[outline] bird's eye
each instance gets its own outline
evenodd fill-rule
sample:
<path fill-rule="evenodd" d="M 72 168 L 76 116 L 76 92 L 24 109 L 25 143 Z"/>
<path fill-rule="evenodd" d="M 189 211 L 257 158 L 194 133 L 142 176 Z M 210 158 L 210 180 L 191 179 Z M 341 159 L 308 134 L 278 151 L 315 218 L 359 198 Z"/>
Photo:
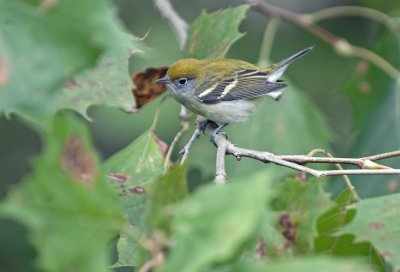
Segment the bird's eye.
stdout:
<path fill-rule="evenodd" d="M 179 78 L 177 81 L 179 85 L 185 85 L 186 84 L 188 80 L 185 78 Z"/>

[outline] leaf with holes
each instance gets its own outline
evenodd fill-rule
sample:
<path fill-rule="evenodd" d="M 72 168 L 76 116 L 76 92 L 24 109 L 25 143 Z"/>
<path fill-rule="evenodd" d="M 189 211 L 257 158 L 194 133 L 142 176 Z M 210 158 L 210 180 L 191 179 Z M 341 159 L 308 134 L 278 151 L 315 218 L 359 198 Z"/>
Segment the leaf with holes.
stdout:
<path fill-rule="evenodd" d="M 31 241 L 37 249 L 38 255 L 37 263 L 44 271 L 66 271 L 72 269 L 79 271 L 108 271 L 109 251 L 109 243 L 121 229 L 123 224 L 122 212 L 116 194 L 107 182 L 99 164 L 98 156 L 94 152 L 89 137 L 89 132 L 83 123 L 68 115 L 63 114 L 55 116 L 51 132 L 45 135 L 43 152 L 33 163 L 33 172 L 21 183 L 11 190 L 4 201 L 0 205 L 0 215 L 9 217 L 22 223 L 28 228 Z"/>
<path fill-rule="evenodd" d="M 139 50 L 138 41 L 133 39 L 130 35 L 126 34 L 125 47 L 121 50 L 110 51 L 101 57 L 100 61 L 95 67 L 84 72 L 68 80 L 61 91 L 54 95 L 53 99 L 48 102 L 50 111 L 55 112 L 60 109 L 66 108 L 75 110 L 88 119 L 90 119 L 87 115 L 87 109 L 93 105 L 101 105 L 119 108 L 127 112 L 134 112 L 136 109 L 135 99 L 132 95 L 133 84 L 128 70 L 129 66 L 128 61 L 133 52 Z"/>
<path fill-rule="evenodd" d="M 116 18 L 109 0 L 94 0 L 82 1 L 76 0 L 54 1 L 14 1 L 0 0 L 0 23 L 2 27 L 0 31 L 0 68 L 2 72 L 0 99 L 0 113 L 6 113 L 15 112 L 40 124 L 45 120 L 49 120 L 53 113 L 61 108 L 73 108 L 85 115 L 86 108 L 92 104 L 103 104 L 121 107 L 130 110 L 134 104 L 130 95 L 131 83 L 128 71 L 128 58 L 131 51 L 139 48 L 139 41 L 132 42 L 128 35 L 121 31 L 122 27 Z M 102 54 L 107 54 L 95 69 L 83 76 L 77 75 L 86 68 L 94 66 Z M 58 91 L 67 80 L 65 92 Z"/>
<path fill-rule="evenodd" d="M 138 249 L 137 241 L 133 238 L 131 233 L 140 232 L 144 233 L 146 229 L 144 219 L 145 209 L 145 205 L 147 197 L 148 186 L 158 178 L 162 173 L 163 169 L 165 146 L 150 128 L 149 130 L 136 139 L 130 144 L 105 161 L 103 165 L 110 181 L 120 196 L 120 202 L 122 203 L 123 209 L 128 221 L 128 224 L 122 233 L 118 242 L 118 250 L 119 258 L 114 267 L 125 266 L 133 266 L 137 264 L 139 247 Z"/>
<path fill-rule="evenodd" d="M 286 238 L 286 249 L 291 249 L 296 254 L 305 254 L 314 252 L 314 239 L 318 234 L 316 229 L 317 219 L 322 213 L 332 206 L 329 195 L 323 191 L 322 185 L 322 181 L 314 178 L 305 181 L 292 178 L 294 179 L 288 179 L 280 183 L 277 187 L 277 195 L 272 202 L 272 207 L 278 214 L 276 225 L 277 230 Z"/>
<path fill-rule="evenodd" d="M 400 269 L 400 194 L 393 194 L 388 196 L 365 199 L 348 207 L 351 209 L 355 209 L 356 213 L 353 220 L 347 225 L 342 228 L 337 234 L 341 235 L 346 234 L 350 234 L 355 236 L 355 242 L 359 242 L 366 241 L 371 243 L 378 251 L 384 259 L 393 265 L 393 270 L 396 271 Z"/>
<path fill-rule="evenodd" d="M 219 10 L 209 14 L 203 10 L 201 14 L 190 26 L 186 47 L 186 57 L 190 57 L 202 59 L 204 58 L 223 57 L 233 43 L 244 35 L 238 32 L 238 28 L 245 15 L 245 14 L 249 7 L 248 5 L 241 5 L 241 6 Z"/>

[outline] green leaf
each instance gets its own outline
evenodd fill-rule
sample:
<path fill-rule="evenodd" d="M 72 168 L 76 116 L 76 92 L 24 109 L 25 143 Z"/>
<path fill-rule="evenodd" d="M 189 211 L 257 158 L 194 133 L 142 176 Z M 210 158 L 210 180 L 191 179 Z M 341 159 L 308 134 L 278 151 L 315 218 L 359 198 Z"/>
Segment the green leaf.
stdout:
<path fill-rule="evenodd" d="M 274 210 L 279 212 L 277 220 L 278 224 L 277 228 L 287 240 L 287 247 L 291 247 L 295 254 L 305 254 L 314 252 L 314 238 L 318 236 L 317 227 L 317 218 L 332 205 L 328 194 L 323 191 L 322 181 L 314 178 L 305 181 L 294 179 L 288 179 L 278 184 L 276 189 L 277 195 L 273 200 L 271 205 Z"/>
<path fill-rule="evenodd" d="M 170 232 L 172 212 L 172 204 L 176 203 L 186 197 L 188 193 L 186 178 L 185 167 L 181 166 L 177 166 L 169 171 L 158 179 L 157 181 L 152 183 L 149 187 L 148 198 L 146 209 L 146 223 L 150 230 L 161 231 L 169 235 Z"/>
<path fill-rule="evenodd" d="M 180 200 L 187 195 L 187 187 L 185 173 L 185 167 L 179 166 L 172 169 L 160 177 L 155 181 L 148 184 L 146 191 L 146 206 L 141 209 L 136 211 L 137 215 L 141 217 L 139 223 L 143 225 L 141 229 L 142 233 L 138 233 L 137 228 L 132 224 L 128 224 L 121 234 L 117 247 L 118 249 L 118 260 L 112 267 L 138 266 L 142 260 L 141 258 L 144 253 L 143 249 L 138 246 L 138 239 L 146 240 L 144 239 L 152 238 L 153 234 L 160 235 L 167 238 L 170 234 L 170 229 L 172 213 L 172 204 Z"/>
<path fill-rule="evenodd" d="M 105 170 L 110 176 L 114 173 L 124 176 L 124 180 L 122 182 L 118 177 L 110 178 L 115 181 L 116 187 L 121 189 L 120 192 L 123 193 L 122 186 L 127 189 L 137 186 L 144 186 L 151 182 L 161 174 L 163 170 L 164 156 L 160 140 L 151 128 L 145 132 L 131 143 L 107 159 L 103 164 Z"/>
<path fill-rule="evenodd" d="M 181 203 L 176 207 L 173 228 L 173 239 L 174 243 L 165 264 L 164 271 L 204 271 L 216 264 L 220 264 L 239 254 L 246 243 L 257 240 L 260 229 L 260 223 L 267 218 L 272 219 L 267 207 L 267 203 L 270 195 L 269 190 L 269 185 L 263 175 L 258 174 L 242 180 L 233 179 L 225 186 L 218 186 L 211 184 L 202 187 L 189 198 Z"/>
<path fill-rule="evenodd" d="M 130 35 L 126 35 L 126 46 L 123 50 L 107 52 L 100 60 L 98 64 L 92 69 L 88 70 L 67 82 L 61 92 L 58 92 L 52 100 L 48 101 L 49 111 L 54 113 L 60 109 L 68 108 L 75 110 L 88 119 L 90 119 L 87 115 L 87 109 L 93 105 L 100 105 L 119 108 L 127 112 L 131 112 L 135 106 L 135 102 L 132 93 L 133 84 L 128 69 L 128 61 L 133 51 L 138 50 L 137 41 L 134 41 Z"/>
<path fill-rule="evenodd" d="M 353 220 L 347 225 L 342 228 L 338 233 L 339 235 L 346 234 L 351 234 L 355 236 L 355 242 L 368 241 L 376 248 L 384 259 L 393 265 L 393 270 L 396 271 L 400 269 L 400 207 L 400 194 L 393 194 L 388 196 L 366 199 L 352 205 L 349 208 L 356 210 L 356 214 Z"/>
<path fill-rule="evenodd" d="M 189 57 L 201 59 L 206 58 L 223 57 L 233 43 L 244 35 L 238 31 L 239 25 L 245 16 L 245 14 L 249 7 L 248 5 L 241 5 L 236 7 L 219 10 L 209 14 L 205 11 L 202 11 L 201 15 L 191 24 L 186 45 L 186 56 Z"/>
<path fill-rule="evenodd" d="M 0 31 L 0 59 L 7 69 L 8 76 L 3 84 L 0 94 L 0 113 L 18 112 L 26 117 L 40 122 L 49 119 L 49 115 L 60 108 L 69 107 L 76 109 L 85 115 L 85 110 L 89 104 L 103 103 L 127 108 L 127 104 L 120 99 L 126 98 L 129 102 L 130 83 L 126 58 L 132 45 L 128 43 L 127 35 L 121 31 L 121 27 L 115 17 L 109 1 L 105 0 L 97 0 L 81 1 L 75 0 L 55 1 L 53 5 L 46 7 L 24 0 L 14 1 L 0 0 L 0 23 L 3 27 Z M 56 92 L 64 82 L 84 69 L 94 65 L 101 54 L 106 52 L 111 55 L 116 54 L 117 57 L 109 58 L 105 57 L 100 65 L 100 72 L 88 73 L 84 78 L 76 78 L 76 84 L 85 89 L 78 91 L 74 88 L 68 88 L 64 92 L 65 98 L 61 92 Z M 102 77 L 111 77 L 117 73 L 122 73 L 113 81 L 106 84 L 98 79 Z M 123 96 L 117 99 L 111 99 L 114 94 Z M 110 67 L 104 67 L 111 63 Z"/>
<path fill-rule="evenodd" d="M 371 244 L 366 242 L 358 243 L 354 243 L 354 237 L 351 235 L 343 235 L 337 236 L 336 232 L 353 219 L 356 212 L 352 209 L 347 209 L 348 205 L 356 202 L 347 188 L 335 200 L 336 204 L 333 208 L 321 215 L 318 219 L 317 227 L 318 229 L 319 235 L 315 240 L 315 246 L 316 252 L 323 253 L 329 253 L 332 255 L 347 257 L 364 257 L 370 266 L 376 266 L 380 271 L 384 271 L 384 265 L 383 261 L 375 249 Z"/>
<path fill-rule="evenodd" d="M 369 271 L 374 271 L 367 266 L 362 264 L 360 261 L 352 259 L 344 259 L 334 258 L 322 256 L 315 256 L 311 258 L 309 257 L 306 258 L 304 257 L 288 260 L 284 259 L 277 261 L 270 262 L 266 264 L 262 263 L 250 263 L 252 264 L 241 263 L 231 270 L 233 272 L 239 272 L 243 271 L 250 272 L 274 272 L 278 271 L 281 272 L 304 271 L 316 271 L 331 272 L 344 271 L 348 272 Z"/>
<path fill-rule="evenodd" d="M 146 229 L 144 219 L 145 209 L 145 205 L 147 197 L 148 186 L 158 178 L 162 174 L 164 159 L 162 151 L 160 148 L 160 141 L 150 129 L 135 140 L 130 144 L 104 162 L 103 166 L 108 176 L 114 187 L 119 193 L 124 212 L 128 220 L 128 224 L 120 234 L 120 238 L 117 245 L 119 258 L 114 267 L 125 266 L 133 266 L 137 264 L 139 250 L 136 239 L 139 237 L 132 237 L 132 232 L 145 233 Z"/>
<path fill-rule="evenodd" d="M 122 227 L 123 223 L 122 213 L 115 193 L 107 182 L 98 162 L 98 157 L 94 152 L 89 137 L 89 132 L 83 123 L 68 115 L 57 115 L 53 122 L 52 130 L 44 138 L 44 148 L 41 156 L 34 161 L 33 166 L 34 171 L 21 183 L 12 189 L 0 206 L 0 215 L 9 217 L 26 225 L 30 233 L 30 238 L 38 252 L 37 264 L 46 271 L 66 271 L 72 269 L 78 271 L 108 271 L 109 243 Z"/>

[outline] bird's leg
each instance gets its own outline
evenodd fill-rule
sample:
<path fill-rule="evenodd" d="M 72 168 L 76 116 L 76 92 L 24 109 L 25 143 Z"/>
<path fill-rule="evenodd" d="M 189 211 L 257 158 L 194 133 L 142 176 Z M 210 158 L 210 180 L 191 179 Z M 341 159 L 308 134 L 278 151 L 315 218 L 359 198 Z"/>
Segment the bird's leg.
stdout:
<path fill-rule="evenodd" d="M 227 134 L 221 131 L 222 129 L 228 125 L 228 123 L 224 123 L 226 124 L 223 124 L 216 128 L 212 134 L 210 138 L 210 141 L 215 144 L 215 137 L 219 134 L 223 135 L 227 140 L 228 138 Z"/>

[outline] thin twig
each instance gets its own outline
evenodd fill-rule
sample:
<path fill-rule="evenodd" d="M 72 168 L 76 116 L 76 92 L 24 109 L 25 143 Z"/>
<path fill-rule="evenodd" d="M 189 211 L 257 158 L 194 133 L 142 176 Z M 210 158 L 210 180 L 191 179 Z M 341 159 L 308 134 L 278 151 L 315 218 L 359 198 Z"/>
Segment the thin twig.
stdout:
<path fill-rule="evenodd" d="M 182 19 L 179 15 L 174 9 L 169 0 L 154 0 L 154 3 L 159 12 L 169 23 L 175 32 L 178 40 L 179 46 L 182 51 L 185 46 L 185 44 L 187 36 L 188 25 L 185 20 Z"/>
<path fill-rule="evenodd" d="M 227 150 L 227 154 L 235 155 L 233 156 L 238 157 L 247 157 L 251 158 L 267 163 L 271 162 L 272 163 L 294 169 L 300 171 L 302 171 L 317 177 L 329 176 L 344 175 L 400 175 L 400 169 L 366 169 L 344 170 L 322 170 L 324 171 L 317 170 L 307 167 L 282 159 L 278 156 L 271 153 L 252 150 L 240 148 L 230 144 Z M 312 157 L 310 157 L 310 161 L 312 161 Z"/>
<path fill-rule="evenodd" d="M 367 49 L 353 45 L 343 38 L 337 36 L 316 24 L 312 18 L 312 14 L 299 15 L 295 13 L 259 0 L 244 0 L 244 2 L 251 4 L 254 9 L 265 15 L 280 18 L 303 28 L 322 40 L 332 45 L 338 53 L 347 56 L 356 56 L 367 60 L 375 65 L 385 72 L 394 79 L 400 78 L 400 73 L 396 68 L 383 58 L 371 51 Z"/>
<path fill-rule="evenodd" d="M 187 120 L 182 120 L 181 123 L 181 128 L 175 136 L 169 147 L 164 163 L 164 172 L 165 172 L 169 169 L 169 165 L 172 154 L 178 142 L 185 133 L 189 128 L 189 124 Z"/>
<path fill-rule="evenodd" d="M 274 39 L 275 36 L 279 25 L 279 21 L 281 21 L 277 18 L 273 17 L 274 18 L 271 18 L 266 27 L 264 34 L 263 40 L 261 46 L 258 63 L 258 66 L 263 67 L 265 67 L 271 64 L 270 61 L 270 55 Z"/>
<path fill-rule="evenodd" d="M 196 127 L 194 132 L 188 142 L 184 147 L 179 153 L 183 155 L 182 156 L 180 164 L 183 165 L 184 163 L 187 159 L 191 148 L 196 139 L 198 138 L 202 130 Z"/>
<path fill-rule="evenodd" d="M 356 201 L 360 201 L 361 199 L 358 194 L 350 180 L 348 176 L 349 175 L 342 175 L 344 181 L 349 191 L 352 196 L 352 199 Z M 316 149 L 314 150 L 313 150 L 307 154 L 309 156 L 313 156 L 318 153 L 322 153 L 323 154 L 330 158 L 334 158 L 334 156 L 325 150 L 323 149 Z M 335 163 L 335 167 L 339 170 L 344 170 L 340 163 Z"/>
<path fill-rule="evenodd" d="M 161 266 L 164 262 L 165 258 L 165 255 L 164 248 L 166 244 L 166 239 L 165 234 L 164 234 L 160 232 L 154 232 L 148 241 L 147 245 L 144 248 L 150 253 L 151 257 L 151 259 L 145 263 L 143 265 L 139 270 L 139 272 L 141 272 L 158 271 Z"/>
<path fill-rule="evenodd" d="M 184 163 L 187 159 L 191 148 L 196 139 L 198 139 L 204 126 L 203 124 L 205 120 L 204 118 L 200 117 L 196 120 L 195 124 L 195 128 L 194 132 L 188 142 L 184 147 L 179 153 L 180 154 L 182 154 L 182 156 L 180 164 L 183 165 Z"/>
<path fill-rule="evenodd" d="M 380 165 L 379 169 L 371 168 L 373 169 L 367 169 L 321 170 L 316 170 L 301 164 L 314 163 L 326 163 L 329 159 L 329 163 L 344 163 L 350 161 L 357 161 L 361 159 L 343 158 L 329 158 L 321 157 L 299 156 L 281 156 L 268 152 L 241 148 L 234 145 L 222 135 L 217 135 L 215 141 L 217 148 L 226 154 L 235 156 L 238 159 L 242 157 L 248 157 L 266 163 L 272 163 L 306 173 L 316 177 L 344 175 L 400 175 L 400 169 L 393 169 Z M 207 123 L 204 130 L 211 135 L 217 126 L 212 123 Z M 389 153 L 385 153 L 385 158 L 391 157 L 399 155 L 396 151 Z M 383 154 L 379 154 L 371 157 L 381 158 Z M 291 161 L 284 159 L 289 157 L 293 160 Z M 368 159 L 367 161 L 372 161 Z"/>
<path fill-rule="evenodd" d="M 164 259 L 164 254 L 160 252 L 155 256 L 145 263 L 143 265 L 140 269 L 139 272 L 145 272 L 154 271 L 155 268 L 157 268 L 163 263 Z"/>
<path fill-rule="evenodd" d="M 362 158 L 362 159 L 367 160 L 369 160 L 374 161 L 388 158 L 398 156 L 400 156 L 400 150 L 396 150 L 398 151 L 393 151 L 380 154 L 375 155 Z"/>
<path fill-rule="evenodd" d="M 354 158 L 341 158 L 321 157 L 315 157 L 304 155 L 283 155 L 279 157 L 285 160 L 301 164 L 312 163 L 333 163 L 348 164 L 352 164 L 358 166 L 359 166 L 363 163 L 362 159 Z"/>
<path fill-rule="evenodd" d="M 190 126 L 189 123 L 188 113 L 185 107 L 181 106 L 179 117 L 181 125 L 181 128 L 175 136 L 169 147 L 164 163 L 164 172 L 166 172 L 169 168 L 170 160 L 173 152 L 177 144 L 182 137 L 188 130 Z M 182 160 L 180 164 L 183 164 Z M 189 154 L 186 154 L 186 158 L 187 156 Z M 182 152 L 181 150 L 180 153 Z"/>
<path fill-rule="evenodd" d="M 386 26 L 393 31 L 397 29 L 400 25 L 398 21 L 394 18 L 393 18 L 386 14 L 378 10 L 360 6 L 337 6 L 323 9 L 315 12 L 311 14 L 310 19 L 315 22 L 341 16 L 356 16 L 374 20 Z"/>
<path fill-rule="evenodd" d="M 265 163 L 272 163 L 303 172 L 310 174 L 314 176 L 320 176 L 319 171 L 309 168 L 299 164 L 284 160 L 276 156 L 272 153 L 253 150 L 238 147 L 233 145 L 234 144 L 229 143 L 226 153 L 234 156 L 237 158 L 246 157 L 255 159 L 261 161 Z"/>

